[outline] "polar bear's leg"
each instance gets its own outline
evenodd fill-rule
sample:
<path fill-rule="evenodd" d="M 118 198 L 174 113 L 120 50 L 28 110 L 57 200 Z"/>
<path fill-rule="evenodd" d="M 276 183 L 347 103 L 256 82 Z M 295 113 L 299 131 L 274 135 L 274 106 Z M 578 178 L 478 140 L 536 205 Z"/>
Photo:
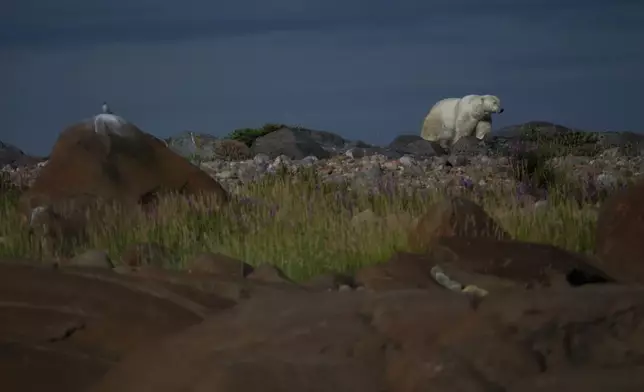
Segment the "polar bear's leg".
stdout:
<path fill-rule="evenodd" d="M 424 120 L 423 127 L 421 133 L 421 137 L 426 140 L 430 141 L 434 141 L 438 140 L 442 137 L 443 131 L 443 121 L 440 113 L 436 110 L 432 110 Z"/>
<path fill-rule="evenodd" d="M 474 135 L 473 134 L 479 121 L 479 120 L 470 116 L 466 114 L 458 117 L 456 124 L 456 133 L 458 138 Z"/>
<path fill-rule="evenodd" d="M 490 122 L 488 121 L 482 120 L 477 123 L 475 131 L 475 135 L 477 139 L 482 140 L 489 134 L 491 133 L 491 129 L 492 127 Z"/>
<path fill-rule="evenodd" d="M 474 118 L 468 115 L 463 115 L 457 120 L 457 124 L 453 138 L 452 145 L 462 138 L 472 136 L 476 128 L 478 121 Z"/>

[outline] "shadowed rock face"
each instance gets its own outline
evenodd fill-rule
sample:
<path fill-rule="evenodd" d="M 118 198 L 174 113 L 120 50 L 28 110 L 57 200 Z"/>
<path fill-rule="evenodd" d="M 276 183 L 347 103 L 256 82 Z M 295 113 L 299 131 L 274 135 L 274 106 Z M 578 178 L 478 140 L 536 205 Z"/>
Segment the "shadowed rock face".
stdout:
<path fill-rule="evenodd" d="M 256 298 L 163 341 L 152 348 L 139 350 L 109 371 L 105 378 L 91 390 L 95 392 L 120 391 L 165 391 L 203 390 L 244 392 L 261 391 L 365 391 L 405 392 L 410 391 L 522 391 L 526 385 L 549 382 L 547 378 L 563 381 L 552 384 L 558 391 L 578 389 L 581 385 L 590 385 L 595 376 L 605 384 L 610 371 L 592 371 L 596 369 L 638 369 L 644 356 L 644 303 L 641 289 L 601 286 L 587 288 L 525 292 L 487 300 L 474 311 L 465 297 L 444 292 L 405 290 L 380 294 L 358 293 L 310 293 L 305 295 Z M 644 387 L 642 377 L 620 383 L 629 387 Z M 573 377 L 579 371 L 586 371 L 586 378 Z"/>
<path fill-rule="evenodd" d="M 600 267 L 621 281 L 644 284 L 644 180 L 613 195 L 603 204 L 599 214 L 596 239 L 596 253 L 600 261 Z"/>

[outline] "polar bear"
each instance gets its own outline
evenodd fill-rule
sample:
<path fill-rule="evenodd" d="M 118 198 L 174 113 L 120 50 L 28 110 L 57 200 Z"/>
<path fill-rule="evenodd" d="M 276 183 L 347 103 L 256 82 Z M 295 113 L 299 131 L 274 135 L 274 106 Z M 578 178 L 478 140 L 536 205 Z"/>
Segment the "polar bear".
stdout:
<path fill-rule="evenodd" d="M 462 98 L 447 98 L 436 103 L 425 118 L 421 133 L 422 138 L 429 141 L 438 141 L 443 148 L 451 147 L 460 139 L 474 134 L 480 141 L 491 132 L 492 113 L 502 113 L 504 110 L 498 97 L 491 95 L 468 95 Z"/>

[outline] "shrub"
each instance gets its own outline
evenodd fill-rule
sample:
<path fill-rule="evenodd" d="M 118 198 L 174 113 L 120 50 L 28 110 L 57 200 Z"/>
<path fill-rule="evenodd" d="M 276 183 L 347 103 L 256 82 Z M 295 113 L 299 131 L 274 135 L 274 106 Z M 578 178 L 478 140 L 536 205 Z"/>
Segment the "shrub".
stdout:
<path fill-rule="evenodd" d="M 528 150 L 523 146 L 518 146 L 510 158 L 512 176 L 530 193 L 540 193 L 544 192 L 549 195 L 560 194 L 565 194 L 569 192 L 570 185 L 565 175 L 553 168 L 549 161 L 553 156 L 551 152 L 541 148 L 532 150 Z"/>
<path fill-rule="evenodd" d="M 245 144 L 241 141 L 228 139 L 223 139 L 225 140 L 220 140 L 215 143 L 214 151 L 217 158 L 230 161 L 233 161 L 249 159 L 251 156 L 250 148 Z"/>
<path fill-rule="evenodd" d="M 280 129 L 287 126 L 283 124 L 268 123 L 260 128 L 249 128 L 237 129 L 230 133 L 226 138 L 227 139 L 235 140 L 243 143 L 247 146 L 250 147 L 255 140 L 259 137 L 264 136 L 270 133 Z"/>

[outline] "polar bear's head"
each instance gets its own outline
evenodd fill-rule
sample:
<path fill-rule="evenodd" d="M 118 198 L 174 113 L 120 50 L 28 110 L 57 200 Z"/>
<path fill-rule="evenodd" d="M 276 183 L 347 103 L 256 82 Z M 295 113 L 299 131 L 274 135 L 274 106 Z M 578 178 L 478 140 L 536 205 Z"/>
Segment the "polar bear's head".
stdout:
<path fill-rule="evenodd" d="M 498 97 L 491 95 L 471 95 L 463 98 L 463 100 L 471 109 L 471 114 L 473 118 L 480 120 L 485 117 L 489 117 L 493 113 L 502 113 L 503 111 L 500 100 Z"/>
<path fill-rule="evenodd" d="M 481 104 L 481 111 L 487 115 L 493 113 L 502 113 L 504 110 L 501 105 L 500 99 L 496 96 L 490 95 L 484 95 L 480 96 Z"/>
<path fill-rule="evenodd" d="M 490 95 L 471 95 L 465 100 L 471 103 L 472 113 L 472 118 L 478 121 L 475 127 L 474 133 L 477 138 L 481 140 L 488 134 L 491 132 L 492 116 L 493 113 L 502 113 L 504 110 L 501 105 L 500 99 L 496 96 Z"/>

